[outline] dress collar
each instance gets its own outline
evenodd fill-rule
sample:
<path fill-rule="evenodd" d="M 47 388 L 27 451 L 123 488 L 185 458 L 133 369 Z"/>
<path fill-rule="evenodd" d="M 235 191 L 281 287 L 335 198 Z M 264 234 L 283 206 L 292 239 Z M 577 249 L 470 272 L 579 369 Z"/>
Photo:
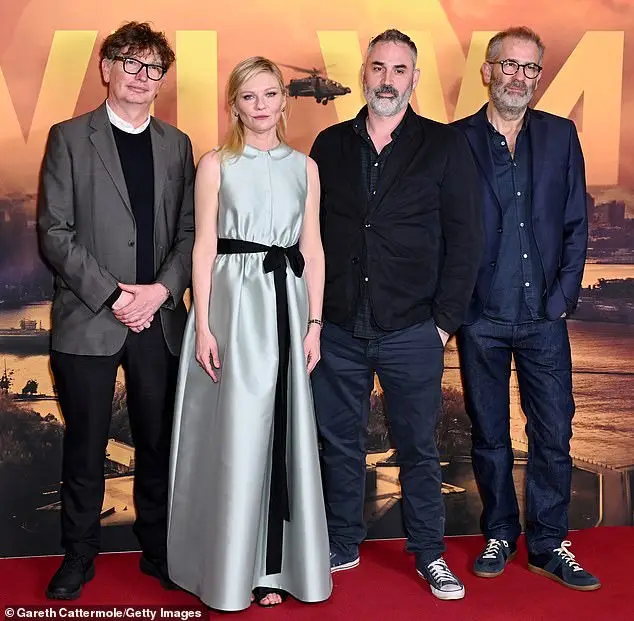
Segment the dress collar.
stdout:
<path fill-rule="evenodd" d="M 269 150 L 261 150 L 246 143 L 244 147 L 243 155 L 249 158 L 265 157 L 267 156 L 273 159 L 278 160 L 282 159 L 290 154 L 293 149 L 288 145 L 284 143 L 280 143 L 275 147 Z"/>

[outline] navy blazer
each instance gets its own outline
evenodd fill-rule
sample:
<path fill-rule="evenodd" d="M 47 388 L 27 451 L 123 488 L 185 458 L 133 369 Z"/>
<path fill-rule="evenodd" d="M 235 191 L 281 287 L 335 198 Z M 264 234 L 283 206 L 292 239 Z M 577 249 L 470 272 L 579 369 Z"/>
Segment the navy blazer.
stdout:
<path fill-rule="evenodd" d="M 576 306 L 580 290 L 587 248 L 588 231 L 584 159 L 574 122 L 539 110 L 530 110 L 530 136 L 532 156 L 532 224 L 546 285 L 545 315 L 552 321 L 564 313 L 570 314 Z M 492 283 L 501 240 L 502 214 L 489 139 L 485 104 L 476 114 L 452 123 L 465 133 L 481 175 L 482 209 L 485 238 L 485 248 L 465 323 L 473 323 L 481 314 Z"/>

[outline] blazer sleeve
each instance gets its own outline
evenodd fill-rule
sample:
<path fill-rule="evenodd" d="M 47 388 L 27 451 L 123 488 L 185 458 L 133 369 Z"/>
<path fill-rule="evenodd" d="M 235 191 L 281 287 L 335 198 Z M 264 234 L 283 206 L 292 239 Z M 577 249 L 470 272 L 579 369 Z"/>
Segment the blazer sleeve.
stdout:
<path fill-rule="evenodd" d="M 567 312 L 572 312 L 576 306 L 579 296 L 587 252 L 588 230 L 585 169 L 584 158 L 575 125 L 570 120 L 570 131 L 567 176 L 568 191 L 564 208 L 564 225 L 562 253 L 558 277 L 566 302 Z"/>
<path fill-rule="evenodd" d="M 459 130 L 451 128 L 452 141 L 449 141 L 446 168 L 441 182 L 440 199 L 440 214 L 445 250 L 438 287 L 433 302 L 433 315 L 436 325 L 450 334 L 455 332 L 463 323 L 476 281 L 484 245 L 481 196 L 477 171 L 470 147 L 465 136 Z"/>
<path fill-rule="evenodd" d="M 59 125 L 55 125 L 50 130 L 41 172 L 38 199 L 38 234 L 42 253 L 55 272 L 82 302 L 95 313 L 99 312 L 118 286 L 118 281 L 114 276 L 101 266 L 87 248 L 77 241 L 75 226 L 75 204 L 73 192 L 73 176 L 69 146 Z"/>
<path fill-rule="evenodd" d="M 194 186 L 195 170 L 193 160 L 192 146 L 189 137 L 185 136 L 185 149 L 183 167 L 185 185 L 174 242 L 158 273 L 156 280 L 167 288 L 170 294 L 163 307 L 171 310 L 175 309 L 182 299 L 185 291 L 189 286 L 191 281 L 192 255 L 194 236 Z"/>

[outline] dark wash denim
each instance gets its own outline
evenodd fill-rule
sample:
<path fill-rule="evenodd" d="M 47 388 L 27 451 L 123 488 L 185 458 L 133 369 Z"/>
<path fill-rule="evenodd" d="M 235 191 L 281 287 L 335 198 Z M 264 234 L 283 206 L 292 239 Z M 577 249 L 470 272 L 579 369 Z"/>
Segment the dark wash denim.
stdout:
<path fill-rule="evenodd" d="M 486 538 L 497 538 L 514 542 L 520 534 L 519 510 L 513 480 L 513 455 L 510 435 L 509 388 L 512 355 L 515 360 L 522 408 L 525 414 L 529 451 L 526 473 L 526 536 L 529 553 L 538 554 L 557 548 L 567 535 L 572 465 L 569 450 L 574 410 L 570 345 L 565 319 L 545 320 L 515 325 L 495 323 L 483 317 L 472 324 L 463 326 L 457 334 L 465 394 L 465 404 L 472 423 L 472 453 L 473 467 L 483 504 L 481 527 Z"/>
<path fill-rule="evenodd" d="M 341 554 L 344 558 L 357 556 L 359 545 L 366 535 L 363 513 L 367 427 L 374 370 L 379 377 L 384 393 L 391 433 L 397 449 L 405 526 L 408 534 L 408 548 L 425 564 L 437 559 L 444 551 L 444 506 L 441 493 L 441 472 L 434 434 L 440 411 L 444 348 L 432 319 L 373 339 L 355 338 L 352 332 L 331 323 L 324 323 L 321 336 L 321 360 L 311 376 L 321 443 L 322 472 L 331 551 Z"/>

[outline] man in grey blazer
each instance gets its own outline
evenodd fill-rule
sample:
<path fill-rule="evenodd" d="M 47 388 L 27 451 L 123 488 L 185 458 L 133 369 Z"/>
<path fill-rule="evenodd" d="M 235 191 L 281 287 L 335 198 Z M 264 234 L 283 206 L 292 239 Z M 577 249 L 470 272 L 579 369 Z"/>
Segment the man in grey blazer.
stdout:
<path fill-rule="evenodd" d="M 193 160 L 190 139 L 177 129 L 150 116 L 150 108 L 175 57 L 163 33 L 153 31 L 147 23 L 130 22 L 106 38 L 100 50 L 101 72 L 109 91 L 106 102 L 91 112 L 51 127 L 42 169 L 38 209 L 38 227 L 42 252 L 55 273 L 56 290 L 53 303 L 51 365 L 65 423 L 61 497 L 62 544 L 67 554 L 45 592 L 52 599 L 76 599 L 85 583 L 94 576 L 94 559 L 100 547 L 100 516 L 104 493 L 104 460 L 118 365 L 122 364 L 126 374 L 128 412 L 135 449 L 134 499 L 136 510 L 134 529 L 142 549 L 141 570 L 159 579 L 164 587 L 172 587 L 166 567 L 166 516 L 169 452 L 178 357 L 186 318 L 183 295 L 190 282 L 193 239 Z"/>

